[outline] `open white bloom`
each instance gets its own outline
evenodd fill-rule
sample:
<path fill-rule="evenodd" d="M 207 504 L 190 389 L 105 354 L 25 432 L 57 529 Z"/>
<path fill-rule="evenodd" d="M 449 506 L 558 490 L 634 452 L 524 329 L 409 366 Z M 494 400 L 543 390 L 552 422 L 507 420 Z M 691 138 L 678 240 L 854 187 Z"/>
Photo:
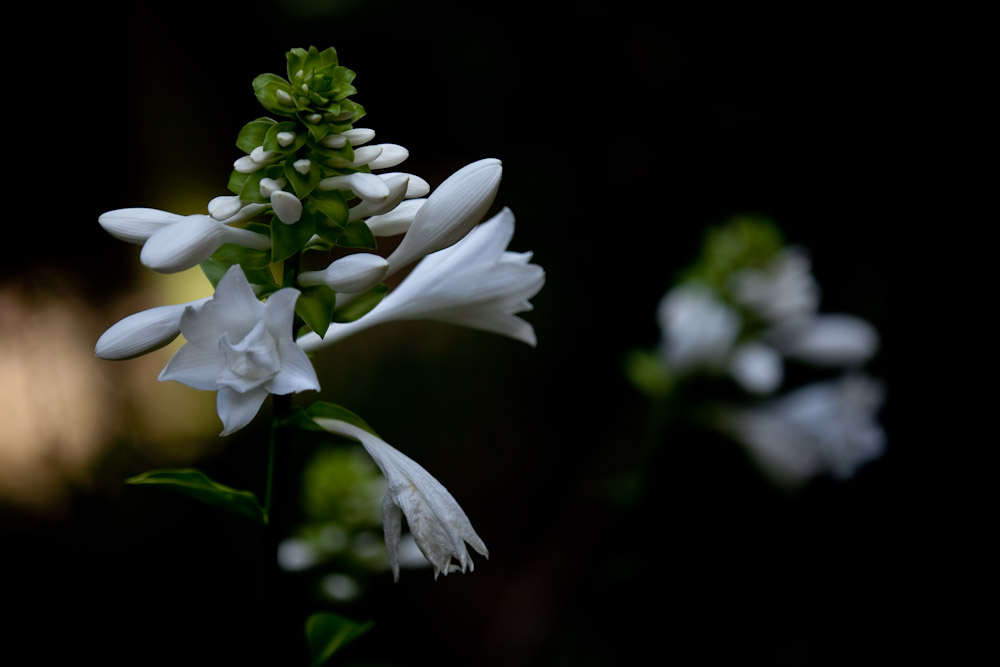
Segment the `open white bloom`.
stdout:
<path fill-rule="evenodd" d="M 505 207 L 500 213 L 475 228 L 456 244 L 425 257 L 398 286 L 367 314 L 351 323 L 332 323 L 323 339 L 311 332 L 298 340 L 306 351 L 322 348 L 357 332 L 381 323 L 400 320 L 433 320 L 485 330 L 504 335 L 535 345 L 536 339 L 532 326 L 515 314 L 532 309 L 529 301 L 543 286 L 545 277 L 542 267 L 530 263 L 531 254 L 505 251 L 514 234 L 514 215 Z"/>
<path fill-rule="evenodd" d="M 209 257 L 225 242 L 261 250 L 268 250 L 271 244 L 268 236 L 229 225 L 246 218 L 242 215 L 242 209 L 229 206 L 229 202 L 216 199 L 210 207 L 216 215 L 222 212 L 231 214 L 223 222 L 210 215 L 199 214 L 184 216 L 151 208 L 132 208 L 115 210 L 102 214 L 99 218 L 100 225 L 114 237 L 127 242 L 143 245 L 139 260 L 145 265 L 158 272 L 171 273 L 191 268 Z M 255 214 L 260 210 L 255 207 L 251 211 Z"/>
<path fill-rule="evenodd" d="M 738 313 L 720 300 L 709 287 L 698 283 L 686 283 L 671 289 L 660 301 L 657 311 L 657 319 L 662 333 L 661 353 L 671 368 L 684 372 L 701 367 L 718 368 L 724 365 L 739 335 L 741 323 Z"/>
<path fill-rule="evenodd" d="M 383 520 L 388 559 L 396 581 L 399 577 L 399 546 L 403 515 L 419 549 L 434 568 L 435 578 L 441 573 L 473 571 L 474 565 L 465 543 L 482 555 L 488 557 L 488 550 L 473 528 L 467 516 L 458 503 L 442 484 L 416 462 L 366 430 L 339 420 L 316 418 L 315 422 L 327 431 L 354 439 L 360 442 L 386 477 L 388 487 L 383 502 Z"/>
<path fill-rule="evenodd" d="M 880 383 L 864 375 L 849 375 L 834 381 L 818 382 L 796 390 L 756 408 L 733 410 L 724 416 L 724 425 L 745 444 L 756 461 L 775 479 L 786 484 L 797 485 L 826 472 L 839 479 L 850 478 L 859 467 L 881 455 L 885 445 L 885 434 L 875 418 L 884 400 L 884 389 Z"/>
<path fill-rule="evenodd" d="M 247 425 L 257 413 L 268 394 L 281 394 L 320 389 L 316 373 L 306 355 L 293 339 L 292 325 L 298 290 L 286 288 L 271 294 L 263 304 L 255 294 L 239 265 L 233 265 L 218 283 L 214 296 L 199 309 L 186 307 L 180 321 L 180 330 L 187 341 L 170 360 L 159 376 L 159 380 L 174 380 L 200 390 L 218 390 L 217 410 L 225 428 L 220 435 L 227 435 Z"/>
<path fill-rule="evenodd" d="M 186 308 L 199 309 L 210 297 L 187 303 L 156 307 L 136 313 L 124 318 L 105 331 L 96 343 L 95 352 L 98 357 L 107 360 L 122 360 L 134 358 L 163 347 L 175 339 L 180 333 L 180 320 Z"/>

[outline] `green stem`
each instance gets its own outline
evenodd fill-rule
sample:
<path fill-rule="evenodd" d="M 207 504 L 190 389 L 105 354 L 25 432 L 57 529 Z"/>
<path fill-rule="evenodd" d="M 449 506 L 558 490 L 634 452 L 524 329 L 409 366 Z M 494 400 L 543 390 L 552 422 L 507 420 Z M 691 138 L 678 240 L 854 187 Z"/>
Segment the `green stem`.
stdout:
<path fill-rule="evenodd" d="M 275 460 L 276 456 L 276 445 L 278 425 L 290 412 L 291 406 L 291 395 L 273 395 L 273 412 L 269 441 L 266 489 L 265 494 L 265 511 L 268 518 L 270 520 L 273 493 Z"/>

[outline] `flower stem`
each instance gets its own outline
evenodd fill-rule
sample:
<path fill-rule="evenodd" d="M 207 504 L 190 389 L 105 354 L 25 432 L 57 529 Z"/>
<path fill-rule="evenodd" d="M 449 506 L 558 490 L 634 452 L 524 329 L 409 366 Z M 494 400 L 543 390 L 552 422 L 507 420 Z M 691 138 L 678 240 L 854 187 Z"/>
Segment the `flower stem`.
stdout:
<path fill-rule="evenodd" d="M 291 395 L 273 395 L 273 413 L 269 439 L 267 474 L 264 509 L 270 523 L 274 481 L 274 476 L 276 449 L 276 433 L 280 422 L 291 412 Z"/>

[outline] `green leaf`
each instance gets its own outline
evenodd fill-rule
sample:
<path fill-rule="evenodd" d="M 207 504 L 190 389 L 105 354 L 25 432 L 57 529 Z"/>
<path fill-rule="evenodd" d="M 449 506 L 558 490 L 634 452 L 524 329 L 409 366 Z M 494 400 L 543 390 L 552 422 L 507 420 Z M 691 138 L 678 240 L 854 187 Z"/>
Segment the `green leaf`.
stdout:
<path fill-rule="evenodd" d="M 209 282 L 215 287 L 234 262 L 221 261 L 210 257 L 199 265 Z M 267 267 L 257 269 L 243 266 L 243 271 L 249 282 L 253 285 L 259 285 L 265 287 L 264 291 L 272 291 L 279 287 Z"/>
<path fill-rule="evenodd" d="M 245 183 L 249 175 L 233 170 L 228 181 L 227 188 L 236 195 L 240 194 Z"/>
<path fill-rule="evenodd" d="M 328 662 L 335 652 L 343 646 L 366 633 L 373 626 L 373 622 L 359 623 L 335 614 L 327 612 L 320 612 L 311 615 L 307 620 L 305 631 L 310 653 L 310 667 L 320 667 Z"/>
<path fill-rule="evenodd" d="M 295 312 L 312 330 L 321 336 L 325 335 L 332 317 L 336 300 L 336 292 L 324 284 L 302 288 L 301 293 L 296 303 Z"/>
<path fill-rule="evenodd" d="M 314 161 L 310 161 L 309 169 L 305 175 L 301 173 L 294 167 L 294 163 L 289 157 L 285 164 L 284 169 L 285 178 L 291 183 L 296 195 L 299 199 L 303 199 L 311 193 L 317 185 L 321 179 L 321 174 L 319 165 Z"/>
<path fill-rule="evenodd" d="M 161 469 L 150 471 L 127 479 L 126 483 L 136 485 L 155 485 L 179 494 L 188 496 L 217 507 L 239 514 L 263 525 L 267 525 L 268 517 L 253 493 L 228 487 L 212 480 L 198 469 Z"/>
<path fill-rule="evenodd" d="M 315 208 L 321 215 L 317 217 L 317 229 L 316 233 L 325 239 L 330 240 L 330 235 L 338 233 L 347 222 L 349 217 L 349 207 L 345 196 L 339 191 L 334 191 L 313 190 L 307 201 L 307 207 Z"/>
<path fill-rule="evenodd" d="M 345 306 L 334 311 L 331 318 L 333 322 L 342 323 L 350 322 L 358 319 L 369 312 L 379 303 L 389 290 L 388 286 L 382 284 L 378 284 L 350 302 Z"/>
<path fill-rule="evenodd" d="M 294 224 L 284 224 L 276 219 L 271 222 L 271 237 L 272 241 L 271 256 L 273 262 L 283 261 L 300 251 L 312 237 L 316 230 L 315 218 L 307 209 L 303 209 L 302 217 Z"/>
<path fill-rule="evenodd" d="M 364 430 L 378 437 L 377 432 L 359 416 L 343 406 L 325 401 L 317 401 L 305 409 L 305 416 L 312 420 L 319 418 L 324 419 L 331 419 L 346 422 Z M 300 425 L 308 430 L 324 430 L 312 421 L 310 426 L 304 422 Z"/>
<path fill-rule="evenodd" d="M 271 252 L 267 250 L 258 250 L 234 244 L 224 244 L 209 258 L 227 266 L 239 264 L 245 269 L 263 269 L 270 263 Z"/>
<path fill-rule="evenodd" d="M 278 75 L 270 74 L 261 74 L 254 79 L 253 84 L 255 95 L 263 106 L 274 113 L 286 116 L 292 116 L 296 111 L 295 103 L 285 104 L 278 101 L 276 92 L 280 90 L 292 97 L 292 89 L 289 83 Z"/>
<path fill-rule="evenodd" d="M 246 124 L 241 130 L 236 141 L 236 145 L 247 154 L 251 153 L 255 148 L 263 145 L 268 132 L 276 123 L 273 119 L 267 118 L 260 118 Z"/>
<path fill-rule="evenodd" d="M 362 220 L 355 220 L 347 223 L 335 234 L 328 236 L 320 234 L 321 238 L 327 239 L 339 246 L 349 248 L 377 249 L 377 243 L 375 238 L 367 224 Z"/>

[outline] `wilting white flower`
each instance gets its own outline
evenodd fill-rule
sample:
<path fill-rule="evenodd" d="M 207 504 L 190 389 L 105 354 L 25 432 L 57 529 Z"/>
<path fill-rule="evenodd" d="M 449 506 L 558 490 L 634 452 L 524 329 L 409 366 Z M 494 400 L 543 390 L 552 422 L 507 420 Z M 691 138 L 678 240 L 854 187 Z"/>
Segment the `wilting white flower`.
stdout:
<path fill-rule="evenodd" d="M 223 222 L 209 215 L 198 214 L 185 216 L 148 208 L 129 208 L 110 211 L 99 216 L 100 225 L 113 236 L 123 241 L 143 245 L 139 260 L 145 265 L 158 272 L 171 273 L 191 268 L 209 257 L 225 242 L 261 250 L 270 249 L 270 236 L 228 225 L 241 217 L 239 209 Z M 218 203 L 213 208 L 218 211 Z"/>
<path fill-rule="evenodd" d="M 836 380 L 810 384 L 755 408 L 731 410 L 724 415 L 722 424 L 744 443 L 755 460 L 779 482 L 794 485 L 801 484 L 813 477 L 826 473 L 840 479 L 851 477 L 860 466 L 880 456 L 885 447 L 885 433 L 876 420 L 876 416 L 884 400 L 884 390 L 882 384 L 864 375 L 849 375 Z"/>
<path fill-rule="evenodd" d="M 187 303 L 156 307 L 133 314 L 121 320 L 105 331 L 96 343 L 95 352 L 98 357 L 107 360 L 121 360 L 130 359 L 151 352 L 168 344 L 180 334 L 180 320 L 186 308 L 199 309 L 210 297 Z"/>
<path fill-rule="evenodd" d="M 467 165 L 450 176 L 434 190 L 416 213 L 409 229 L 400 244 L 388 258 L 391 274 L 428 254 L 447 247 L 462 239 L 482 218 L 491 206 L 499 187 L 502 174 L 502 164 L 498 159 L 488 158 Z"/>
<path fill-rule="evenodd" d="M 810 260 L 803 250 L 793 247 L 781 252 L 765 269 L 746 269 L 738 272 L 732 276 L 731 289 L 734 299 L 772 324 L 778 324 L 813 314 L 818 308 L 820 293 L 819 287 L 812 274 Z"/>
<path fill-rule="evenodd" d="M 473 571 L 474 564 L 466 546 L 466 542 L 479 554 L 488 557 L 487 547 L 476 533 L 464 511 L 446 488 L 420 465 L 379 438 L 364 429 L 339 420 L 317 418 L 314 422 L 329 432 L 345 436 L 359 441 L 376 463 L 386 478 L 388 486 L 383 502 L 383 520 L 388 559 L 396 581 L 399 577 L 399 559 L 398 552 L 403 515 L 421 552 L 434 568 L 435 578 L 441 573 Z"/>
<path fill-rule="evenodd" d="M 332 323 L 323 339 L 311 332 L 299 339 L 299 344 L 307 351 L 318 349 L 359 331 L 381 323 L 400 320 L 432 320 L 476 328 L 508 336 L 534 345 L 536 341 L 533 327 L 515 314 L 531 309 L 530 299 L 541 289 L 545 278 L 543 268 L 530 262 L 531 254 L 505 251 L 514 233 L 514 215 L 505 207 L 500 213 L 475 228 L 456 244 L 425 257 L 398 286 L 367 314 L 351 323 Z"/>
<path fill-rule="evenodd" d="M 684 371 L 700 367 L 718 368 L 724 365 L 739 335 L 741 323 L 739 315 L 731 308 L 718 299 L 710 288 L 699 283 L 686 283 L 671 289 L 660 301 L 657 311 L 657 319 L 662 333 L 661 352 L 668 365 L 675 370 Z"/>
<path fill-rule="evenodd" d="M 292 323 L 299 291 L 288 287 L 271 294 L 263 304 L 255 294 L 239 265 L 233 265 L 218 283 L 213 298 L 197 309 L 188 306 L 181 317 L 180 330 L 187 341 L 170 360 L 159 376 L 159 380 L 174 380 L 200 390 L 218 390 L 217 410 L 225 428 L 221 435 L 227 435 L 247 425 L 257 413 L 268 394 L 285 394 L 319 388 L 317 376 L 308 358 L 293 340 Z"/>

